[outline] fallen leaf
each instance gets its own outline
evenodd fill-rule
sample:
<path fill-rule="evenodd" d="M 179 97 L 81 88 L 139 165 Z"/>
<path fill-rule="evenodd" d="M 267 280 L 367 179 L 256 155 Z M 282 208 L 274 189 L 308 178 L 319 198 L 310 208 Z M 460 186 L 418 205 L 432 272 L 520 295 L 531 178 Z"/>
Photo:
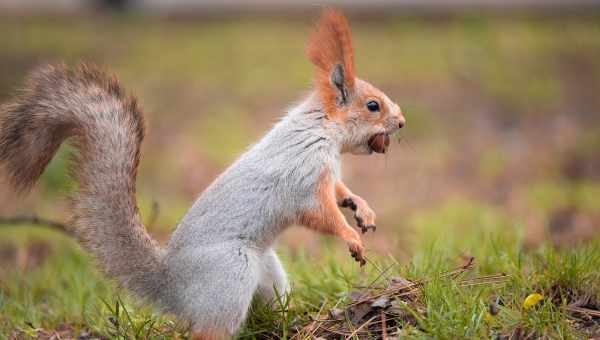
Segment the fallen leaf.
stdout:
<path fill-rule="evenodd" d="M 523 308 L 526 309 L 526 310 L 531 308 L 537 304 L 543 299 L 543 295 L 542 295 L 538 293 L 534 293 L 529 295 L 525 298 L 525 299 L 523 303 Z"/>
<path fill-rule="evenodd" d="M 384 295 L 378 298 L 374 301 L 371 303 L 371 307 L 385 308 L 389 303 L 389 297 Z"/>

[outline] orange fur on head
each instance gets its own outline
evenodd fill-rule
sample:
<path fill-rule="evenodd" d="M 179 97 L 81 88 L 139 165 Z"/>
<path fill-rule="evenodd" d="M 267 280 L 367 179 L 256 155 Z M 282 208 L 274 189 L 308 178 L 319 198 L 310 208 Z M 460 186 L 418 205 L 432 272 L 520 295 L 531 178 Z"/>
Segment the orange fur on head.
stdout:
<path fill-rule="evenodd" d="M 317 68 L 315 83 L 316 88 L 323 102 L 325 110 L 328 115 L 335 116 L 339 109 L 336 101 L 337 91 L 331 81 L 331 74 L 336 64 L 341 64 L 344 69 L 344 81 L 349 90 L 353 89 L 355 79 L 353 50 L 352 46 L 350 29 L 347 21 L 344 15 L 337 11 L 332 9 L 325 9 L 318 24 L 316 31 L 312 34 L 307 50 L 307 55 L 311 61 Z"/>

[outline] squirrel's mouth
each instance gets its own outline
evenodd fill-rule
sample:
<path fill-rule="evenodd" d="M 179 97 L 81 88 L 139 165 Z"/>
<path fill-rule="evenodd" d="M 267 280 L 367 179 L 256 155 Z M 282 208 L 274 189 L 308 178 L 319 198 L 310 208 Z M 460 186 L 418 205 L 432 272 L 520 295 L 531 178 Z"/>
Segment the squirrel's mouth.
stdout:
<path fill-rule="evenodd" d="M 368 145 L 371 150 L 377 153 L 385 153 L 390 144 L 390 137 L 388 133 L 379 133 L 370 137 L 368 141 Z"/>

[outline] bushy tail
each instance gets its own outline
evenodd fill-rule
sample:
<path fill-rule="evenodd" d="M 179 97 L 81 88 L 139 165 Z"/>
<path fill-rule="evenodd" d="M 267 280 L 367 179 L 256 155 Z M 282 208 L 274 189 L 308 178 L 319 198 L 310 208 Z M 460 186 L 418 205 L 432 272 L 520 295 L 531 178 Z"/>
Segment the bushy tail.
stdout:
<path fill-rule="evenodd" d="M 140 154 L 140 145 L 144 136 L 144 123 L 142 114 L 134 98 L 125 95 L 117 80 L 89 66 L 81 65 L 77 70 L 71 70 L 63 66 L 49 66 L 36 71 L 30 76 L 22 93 L 15 101 L 0 107 L 0 164 L 4 166 L 10 180 L 18 190 L 26 190 L 35 183 L 64 140 L 71 137 L 79 151 L 73 162 L 73 173 L 79 182 L 79 187 L 73 201 L 74 216 L 73 230 L 86 248 L 96 256 L 105 272 L 138 295 L 154 301 L 158 300 L 166 278 L 160 248 L 147 232 L 140 219 L 135 196 L 136 175 Z"/>

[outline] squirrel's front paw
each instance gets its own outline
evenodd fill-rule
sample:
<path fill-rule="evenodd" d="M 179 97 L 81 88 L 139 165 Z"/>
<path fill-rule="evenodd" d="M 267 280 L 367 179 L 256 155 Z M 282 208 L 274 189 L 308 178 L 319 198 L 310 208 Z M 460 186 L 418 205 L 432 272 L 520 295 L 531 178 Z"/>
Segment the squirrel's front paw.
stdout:
<path fill-rule="evenodd" d="M 360 263 L 360 267 L 366 264 L 366 260 L 363 255 L 364 251 L 364 248 L 362 244 L 354 242 L 350 243 L 349 244 L 349 248 L 351 255 L 356 261 Z"/>
<path fill-rule="evenodd" d="M 357 196 L 351 198 L 347 198 L 343 200 L 341 206 L 343 207 L 347 207 L 354 211 L 354 217 L 357 223 L 357 226 L 361 229 L 362 233 L 366 233 L 369 229 L 376 230 L 375 220 L 376 216 L 373 210 L 369 206 L 365 200 Z"/>

